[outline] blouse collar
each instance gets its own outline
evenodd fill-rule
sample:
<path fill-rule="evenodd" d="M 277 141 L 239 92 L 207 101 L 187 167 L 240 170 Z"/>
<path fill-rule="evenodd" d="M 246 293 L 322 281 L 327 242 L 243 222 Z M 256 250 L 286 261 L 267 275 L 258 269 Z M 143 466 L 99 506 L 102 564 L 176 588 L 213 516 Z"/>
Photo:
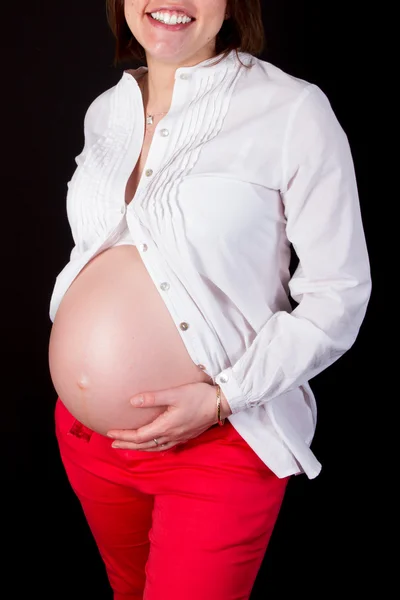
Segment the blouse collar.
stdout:
<path fill-rule="evenodd" d="M 248 66 L 252 63 L 253 59 L 252 55 L 241 51 L 231 50 L 227 55 L 222 58 L 220 56 L 207 59 L 193 66 L 176 68 L 175 78 L 185 78 L 185 76 L 207 77 L 212 73 L 216 73 L 223 70 L 229 70 L 239 66 L 242 63 Z M 141 66 L 135 69 L 126 69 L 123 73 L 124 76 L 132 76 L 136 81 L 149 70 L 146 66 Z"/>

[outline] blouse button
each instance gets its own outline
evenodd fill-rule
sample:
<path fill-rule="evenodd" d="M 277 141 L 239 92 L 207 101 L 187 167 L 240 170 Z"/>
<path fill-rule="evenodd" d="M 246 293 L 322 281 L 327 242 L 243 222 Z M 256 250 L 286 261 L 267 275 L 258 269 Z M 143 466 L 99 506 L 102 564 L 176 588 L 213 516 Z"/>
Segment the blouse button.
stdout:
<path fill-rule="evenodd" d="M 148 177 L 151 177 L 153 175 L 153 171 L 152 169 L 148 169 L 145 171 L 145 175 Z"/>
<path fill-rule="evenodd" d="M 227 383 L 229 379 L 228 375 L 224 374 L 225 375 L 221 375 L 220 378 L 219 377 L 221 383 Z"/>
<path fill-rule="evenodd" d="M 164 282 L 160 284 L 160 289 L 163 291 L 168 291 L 170 288 L 170 284 L 168 282 Z"/>
<path fill-rule="evenodd" d="M 169 135 L 169 130 L 167 129 L 163 129 L 160 131 L 160 135 L 163 137 L 168 137 Z"/>
<path fill-rule="evenodd" d="M 206 367 L 204 365 L 200 364 L 199 363 L 198 367 L 200 370 L 205 371 L 206 369 Z"/>
<path fill-rule="evenodd" d="M 188 76 L 190 75 L 186 73 L 183 73 L 180 75 L 180 79 L 183 80 L 188 80 L 190 76 Z"/>
<path fill-rule="evenodd" d="M 120 214 L 124 214 L 125 212 L 125 206 L 121 206 L 120 212 L 122 213 Z"/>
<path fill-rule="evenodd" d="M 181 322 L 183 323 L 180 323 L 180 329 L 183 331 L 187 331 L 189 327 L 189 324 L 185 322 Z"/>
<path fill-rule="evenodd" d="M 145 252 L 149 249 L 148 248 L 147 244 L 143 243 L 141 244 L 140 244 L 139 248 L 141 252 Z"/>

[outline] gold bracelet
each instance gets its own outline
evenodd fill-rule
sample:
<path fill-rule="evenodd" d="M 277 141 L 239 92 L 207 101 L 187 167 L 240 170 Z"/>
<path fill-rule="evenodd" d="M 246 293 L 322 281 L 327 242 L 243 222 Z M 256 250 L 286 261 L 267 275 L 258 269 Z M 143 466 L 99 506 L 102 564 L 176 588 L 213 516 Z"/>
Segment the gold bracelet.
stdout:
<path fill-rule="evenodd" d="M 216 385 L 216 390 L 217 406 L 216 404 L 217 412 L 217 419 L 218 425 L 223 426 L 225 422 L 225 419 L 221 419 L 221 389 L 219 385 Z"/>

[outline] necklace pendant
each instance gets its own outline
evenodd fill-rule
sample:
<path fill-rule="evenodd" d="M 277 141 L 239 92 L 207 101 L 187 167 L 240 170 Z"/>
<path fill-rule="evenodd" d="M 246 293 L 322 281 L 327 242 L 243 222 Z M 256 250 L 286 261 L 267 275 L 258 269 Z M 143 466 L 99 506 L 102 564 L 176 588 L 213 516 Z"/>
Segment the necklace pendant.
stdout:
<path fill-rule="evenodd" d="M 153 125 L 154 119 L 153 121 L 153 117 L 152 115 L 148 115 L 146 118 L 146 124 L 149 125 Z"/>

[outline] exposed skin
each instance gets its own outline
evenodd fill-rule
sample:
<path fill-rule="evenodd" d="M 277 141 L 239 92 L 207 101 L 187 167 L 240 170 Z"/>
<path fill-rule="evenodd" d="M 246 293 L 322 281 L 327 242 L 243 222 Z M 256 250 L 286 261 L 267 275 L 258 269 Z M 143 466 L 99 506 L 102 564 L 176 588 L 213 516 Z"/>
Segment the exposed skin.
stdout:
<path fill-rule="evenodd" d="M 178 3 L 159 0 L 125 0 L 125 18 L 132 33 L 145 50 L 148 69 L 148 73 L 141 86 L 146 114 L 167 113 L 172 97 L 176 68 L 193 66 L 215 56 L 216 37 L 227 17 L 227 0 L 182 0 Z M 168 407 L 165 411 L 151 423 L 136 430 L 110 430 L 107 435 L 115 440 L 112 447 L 153 452 L 162 452 L 198 436 L 217 422 L 216 413 L 216 387 L 202 381 L 154 393 L 150 391 L 134 396 L 131 400 L 132 406 L 145 408 L 159 406 Z M 156 22 L 146 13 L 166 13 L 177 16 L 185 14 L 195 19 L 188 25 L 170 26 Z M 232 414 L 228 402 L 221 391 L 221 418 L 225 418 Z M 158 441 L 158 445 L 154 443 L 154 438 Z"/>

